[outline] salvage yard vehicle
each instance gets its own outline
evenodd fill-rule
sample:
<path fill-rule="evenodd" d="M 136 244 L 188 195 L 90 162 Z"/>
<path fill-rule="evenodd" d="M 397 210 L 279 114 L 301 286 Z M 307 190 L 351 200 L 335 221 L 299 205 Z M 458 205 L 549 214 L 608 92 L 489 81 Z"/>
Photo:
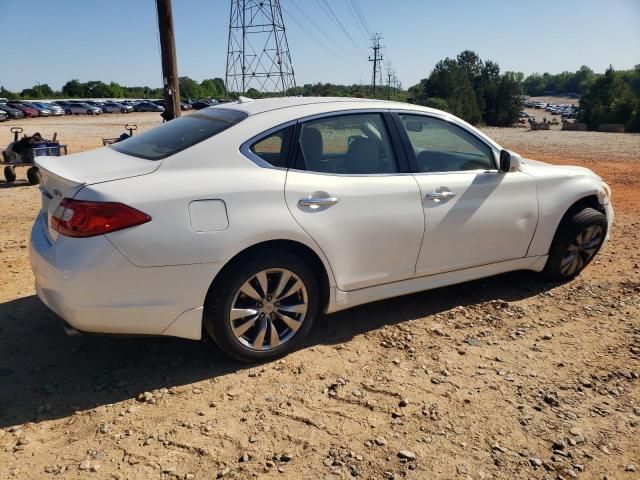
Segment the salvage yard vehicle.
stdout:
<path fill-rule="evenodd" d="M 12 108 L 22 111 L 25 117 L 38 117 L 39 115 L 38 110 L 32 107 L 26 105 L 19 102 L 8 102 L 6 105 Z"/>
<path fill-rule="evenodd" d="M 104 113 L 129 113 L 133 111 L 133 106 L 126 105 L 116 102 L 107 102 L 102 105 L 102 109 Z"/>
<path fill-rule="evenodd" d="M 586 168 L 551 165 L 519 157 L 464 121 L 442 111 L 408 104 L 360 99 L 302 98 L 242 99 L 238 101 L 204 109 L 105 148 L 68 156 L 65 160 L 37 157 L 42 177 L 42 208 L 31 231 L 30 254 L 38 297 L 64 320 L 68 333 L 89 332 L 163 335 L 197 339 L 206 331 L 225 353 L 244 361 L 260 361 L 278 357 L 300 346 L 319 312 L 331 313 L 369 302 L 518 270 L 533 270 L 554 281 L 570 281 L 588 265 L 607 240 L 613 219 L 610 187 Z"/>
<path fill-rule="evenodd" d="M 25 115 L 23 111 L 18 109 L 13 108 L 9 106 L 5 103 L 0 103 L 0 111 L 2 111 L 6 113 L 9 119 L 16 119 L 25 118 Z"/>
<path fill-rule="evenodd" d="M 103 112 L 101 109 L 95 106 L 84 103 L 70 103 L 65 103 L 64 107 L 66 115 L 79 114 L 95 115 L 99 115 Z"/>
<path fill-rule="evenodd" d="M 0 110 L 0 122 L 3 122 L 7 120 L 8 118 L 8 114 L 2 110 Z"/>
<path fill-rule="evenodd" d="M 25 102 L 21 104 L 37 111 L 38 112 L 38 116 L 45 116 L 43 117 L 51 116 L 52 114 L 51 110 L 45 108 L 33 103 L 31 103 Z"/>
<path fill-rule="evenodd" d="M 40 108 L 49 110 L 50 111 L 52 116 L 57 116 L 64 115 L 64 110 L 59 106 L 51 103 L 39 102 L 29 102 L 33 105 Z"/>
<path fill-rule="evenodd" d="M 151 102 L 145 101 L 138 103 L 133 106 L 133 112 L 164 112 L 164 107 Z"/>

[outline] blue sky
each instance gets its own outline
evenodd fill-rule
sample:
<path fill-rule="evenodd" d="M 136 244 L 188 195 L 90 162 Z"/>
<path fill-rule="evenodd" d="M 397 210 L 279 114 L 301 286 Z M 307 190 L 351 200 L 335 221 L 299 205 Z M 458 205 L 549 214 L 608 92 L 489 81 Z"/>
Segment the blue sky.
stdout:
<path fill-rule="evenodd" d="M 631 68 L 640 62 L 640 0 L 537 0 L 533 2 L 506 0 L 358 0 L 371 31 L 383 33 L 385 47 L 384 58 L 391 61 L 404 86 L 409 86 L 426 77 L 438 60 L 466 49 L 474 49 L 482 58 L 497 61 L 504 70 L 534 72 L 574 70 L 585 64 L 601 73 L 610 64 L 619 69 Z M 40 81 L 58 89 L 69 79 L 115 81 L 127 86 L 142 85 L 161 86 L 160 54 L 154 0 L 0 0 L 0 84 L 11 90 L 21 90 Z M 324 0 L 281 0 L 297 82 L 369 83 L 372 65 L 320 7 Z M 199 80 L 224 75 L 226 56 L 229 0 L 173 0 L 174 20 L 180 74 Z M 367 50 L 366 38 L 358 28 L 345 0 L 326 0 L 362 50 Z M 310 23 L 309 19 L 331 39 L 332 43 Z M 323 48 L 312 37 L 323 42 Z"/>

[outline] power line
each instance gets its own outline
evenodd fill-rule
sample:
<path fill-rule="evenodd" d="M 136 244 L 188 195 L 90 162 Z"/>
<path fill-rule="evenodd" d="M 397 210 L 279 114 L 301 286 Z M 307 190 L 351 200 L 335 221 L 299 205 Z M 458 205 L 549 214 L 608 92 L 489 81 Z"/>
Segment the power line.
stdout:
<path fill-rule="evenodd" d="M 361 22 L 357 16 L 355 12 L 354 8 L 350 0 L 344 0 L 347 5 L 348 9 L 353 17 L 358 28 L 363 35 L 367 42 L 370 37 L 365 30 L 361 24 Z"/>
<path fill-rule="evenodd" d="M 352 3 L 355 8 L 356 12 L 370 38 L 372 36 L 372 32 L 364 15 L 357 0 L 351 0 Z"/>
<path fill-rule="evenodd" d="M 335 14 L 330 6 L 326 0 L 315 0 L 316 2 L 327 16 L 338 26 L 349 40 L 354 47 L 364 56 L 367 54 L 349 33 L 340 20 Z"/>
<path fill-rule="evenodd" d="M 352 55 L 359 55 L 356 53 L 348 50 L 343 47 L 345 46 L 340 44 L 332 38 L 321 28 L 292 0 L 288 2 L 293 5 L 305 18 L 307 21 L 329 41 L 335 46 L 340 49 L 345 53 Z M 290 16 L 292 16 L 290 12 L 286 12 Z M 308 29 L 305 29 L 307 32 L 308 34 Z"/>
<path fill-rule="evenodd" d="M 315 36 L 291 14 L 291 12 L 287 10 L 283 7 L 283 11 L 287 14 L 290 19 L 294 21 L 297 25 L 305 31 L 308 36 L 328 52 L 333 55 L 337 58 L 351 65 L 357 66 L 358 64 L 348 60 L 343 57 L 328 47 Z"/>

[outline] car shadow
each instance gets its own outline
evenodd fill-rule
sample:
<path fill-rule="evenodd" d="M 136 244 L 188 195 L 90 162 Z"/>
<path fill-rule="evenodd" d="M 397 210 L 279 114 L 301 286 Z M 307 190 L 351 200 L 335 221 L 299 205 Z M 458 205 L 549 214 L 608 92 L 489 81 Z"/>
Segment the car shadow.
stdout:
<path fill-rule="evenodd" d="M 69 337 L 64 334 L 60 320 L 34 295 L 0 303 L 0 428 L 27 422 L 66 417 L 74 412 L 133 398 L 142 392 L 162 388 L 177 387 L 235 372 L 248 366 L 229 359 L 207 340 L 196 342 L 166 337 L 132 337 L 88 335 Z M 470 305 L 497 299 L 512 301 L 533 296 L 554 286 L 541 280 L 539 276 L 528 272 L 516 272 L 482 280 L 377 302 L 319 318 L 302 348 L 320 344 L 341 344 L 362 333 L 445 311 L 460 305 Z"/>
<path fill-rule="evenodd" d="M 26 180 L 17 180 L 14 182 L 8 182 L 1 180 L 0 181 L 0 189 L 14 188 L 27 187 L 33 186 Z"/>
<path fill-rule="evenodd" d="M 371 303 L 319 318 L 310 335 L 306 345 L 323 344 L 332 345 L 344 343 L 358 335 L 390 325 L 397 324 L 438 314 L 460 306 L 466 307 L 496 300 L 510 302 L 529 298 L 557 287 L 558 283 L 546 282 L 540 274 L 530 271 L 517 271 L 455 285 L 430 290 Z"/>

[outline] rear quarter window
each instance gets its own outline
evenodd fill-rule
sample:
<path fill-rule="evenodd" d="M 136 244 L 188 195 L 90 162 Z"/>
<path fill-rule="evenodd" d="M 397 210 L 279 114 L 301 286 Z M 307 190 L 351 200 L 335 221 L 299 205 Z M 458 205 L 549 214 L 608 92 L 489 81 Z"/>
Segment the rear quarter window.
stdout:
<path fill-rule="evenodd" d="M 215 109 L 191 114 L 173 120 L 140 134 L 135 135 L 130 138 L 109 147 L 121 153 L 153 161 L 166 158 L 201 142 L 237 124 L 247 116 L 245 113 L 227 109 Z"/>

